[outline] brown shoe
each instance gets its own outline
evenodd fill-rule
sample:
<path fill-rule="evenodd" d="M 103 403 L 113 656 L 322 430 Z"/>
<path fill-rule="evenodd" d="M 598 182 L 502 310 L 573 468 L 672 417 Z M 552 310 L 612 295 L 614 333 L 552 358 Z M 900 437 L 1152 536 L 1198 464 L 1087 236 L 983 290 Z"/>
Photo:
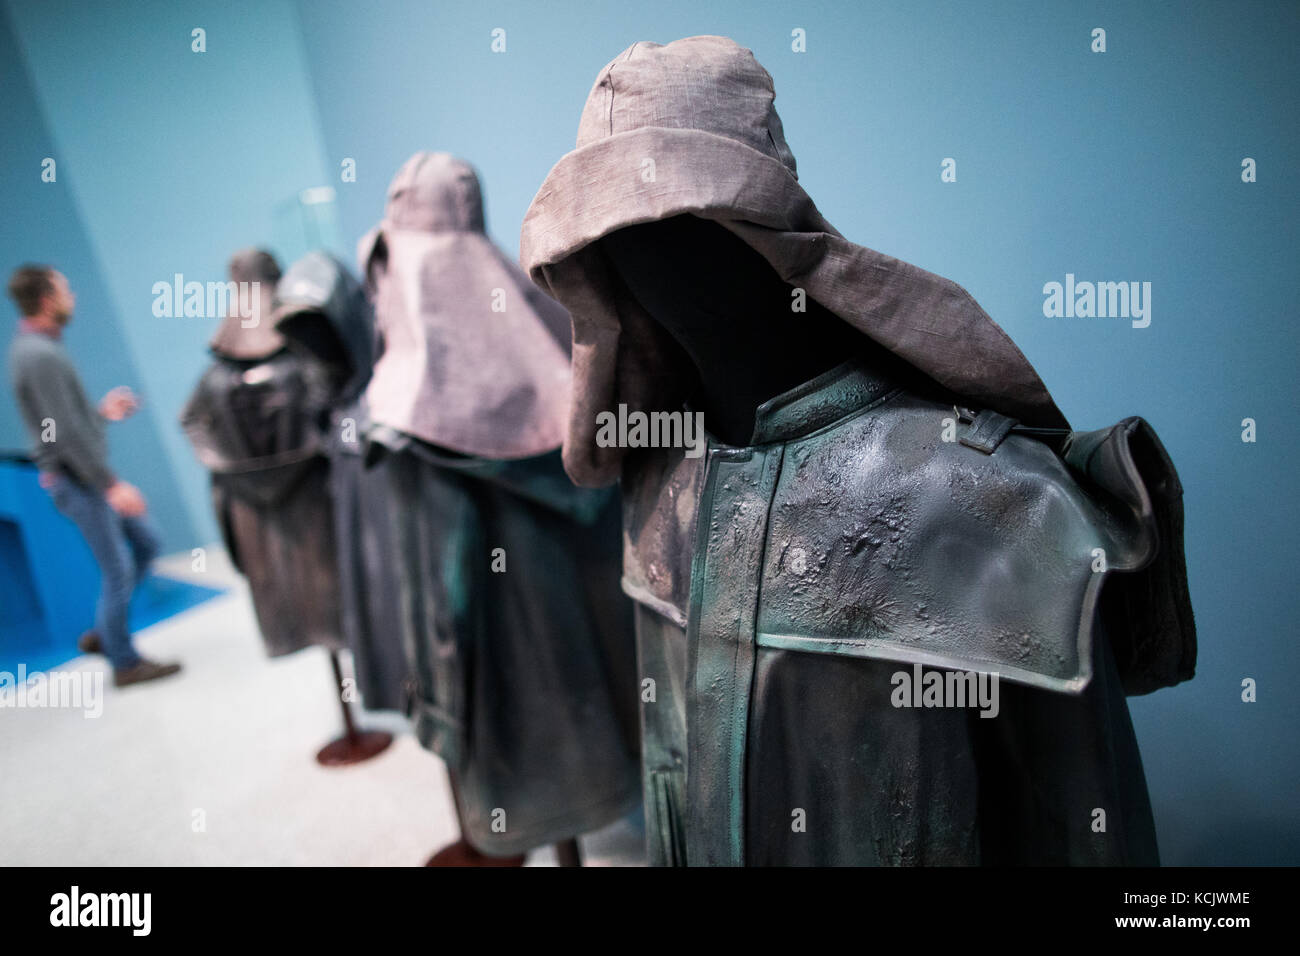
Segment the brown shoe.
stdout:
<path fill-rule="evenodd" d="M 102 642 L 99 634 L 93 628 L 84 632 L 79 638 L 77 644 L 79 650 L 84 654 L 98 654 L 102 652 Z"/>
<path fill-rule="evenodd" d="M 113 678 L 115 687 L 122 687 L 166 677 L 181 671 L 181 665 L 177 663 L 160 663 L 142 659 L 138 664 L 128 668 L 115 669 Z"/>
<path fill-rule="evenodd" d="M 494 857 L 481 853 L 466 841 L 462 839 L 437 852 L 426 862 L 425 867 L 523 867 L 527 855 L 504 857 Z"/>

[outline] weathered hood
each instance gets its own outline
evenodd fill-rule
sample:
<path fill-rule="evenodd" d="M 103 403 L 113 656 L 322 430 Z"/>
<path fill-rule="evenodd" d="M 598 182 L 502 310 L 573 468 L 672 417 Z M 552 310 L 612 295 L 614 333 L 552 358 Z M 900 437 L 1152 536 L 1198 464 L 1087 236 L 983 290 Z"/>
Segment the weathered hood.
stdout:
<path fill-rule="evenodd" d="M 385 219 L 359 243 L 359 262 L 373 299 L 383 350 L 366 393 L 373 423 L 461 453 L 499 459 L 530 457 L 559 449 L 564 435 L 570 383 L 569 360 L 570 324 L 566 311 L 536 288 L 519 267 L 494 246 L 484 232 L 481 188 L 472 166 L 445 153 L 418 153 L 404 164 L 390 187 Z"/>
<path fill-rule="evenodd" d="M 350 395 L 368 379 L 373 361 L 374 347 L 374 325 L 373 314 L 362 287 L 339 260 L 324 251 L 312 251 L 296 261 L 283 276 L 276 289 L 276 306 L 270 325 L 280 335 L 305 347 L 319 359 L 346 366 L 346 383 L 340 393 L 340 398 Z"/>
<path fill-rule="evenodd" d="M 635 43 L 600 71 L 580 119 L 576 148 L 554 165 L 526 213 L 521 236 L 521 262 L 532 279 L 572 313 L 574 394 L 564 447 L 565 469 L 580 484 L 607 484 L 618 478 L 623 449 L 597 447 L 595 416 L 622 403 L 645 412 L 678 406 L 684 392 L 653 319 L 623 292 L 595 243 L 603 236 L 630 225 L 690 214 L 718 222 L 758 251 L 784 281 L 799 288 L 850 325 L 956 393 L 1031 425 L 1059 427 L 1066 423 L 1037 374 L 1013 342 L 964 289 L 953 282 L 845 239 L 825 220 L 798 182 L 795 159 L 785 140 L 770 76 L 748 51 L 725 37 L 699 36 L 667 44 Z"/>
<path fill-rule="evenodd" d="M 406 161 L 395 176 L 388 189 L 384 221 L 389 228 L 422 232 L 463 231 L 483 233 L 485 229 L 482 193 L 477 175 L 470 165 L 446 153 L 438 152 L 419 152 Z"/>
<path fill-rule="evenodd" d="M 274 294 L 281 275 L 280 266 L 270 253 L 256 248 L 249 248 L 235 253 L 228 265 L 229 280 L 236 283 L 257 283 L 256 304 L 258 311 L 256 318 L 239 314 L 241 306 L 253 303 L 252 291 L 230 297 L 229 307 L 209 345 L 213 352 L 221 356 L 238 360 L 258 360 L 270 357 L 286 346 L 285 339 L 273 329 Z"/>

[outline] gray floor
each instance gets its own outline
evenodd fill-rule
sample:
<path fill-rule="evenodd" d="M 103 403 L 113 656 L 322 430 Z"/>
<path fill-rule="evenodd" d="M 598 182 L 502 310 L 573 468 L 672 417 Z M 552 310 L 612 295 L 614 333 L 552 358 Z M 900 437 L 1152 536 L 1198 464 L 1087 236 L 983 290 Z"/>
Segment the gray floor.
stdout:
<path fill-rule="evenodd" d="M 205 574 L 190 574 L 188 557 L 161 562 L 158 571 L 231 590 L 226 594 L 141 632 L 137 645 L 148 657 L 182 660 L 185 672 L 159 683 L 117 690 L 106 680 L 102 717 L 87 719 L 79 709 L 7 708 L 0 710 L 0 862 L 12 865 L 417 865 L 458 835 L 442 762 L 421 748 L 397 715 L 367 715 L 362 723 L 395 731 L 399 735 L 388 751 L 366 763 L 342 769 L 321 769 L 313 759 L 316 750 L 341 730 L 328 655 L 315 648 L 272 661 L 263 653 L 246 587 L 214 556 Z M 634 817 L 582 840 L 587 865 L 637 865 L 642 862 L 642 833 Z M 102 658 L 80 658 L 61 669 L 104 670 Z M 554 865 L 549 847 L 531 854 L 528 865 Z"/>

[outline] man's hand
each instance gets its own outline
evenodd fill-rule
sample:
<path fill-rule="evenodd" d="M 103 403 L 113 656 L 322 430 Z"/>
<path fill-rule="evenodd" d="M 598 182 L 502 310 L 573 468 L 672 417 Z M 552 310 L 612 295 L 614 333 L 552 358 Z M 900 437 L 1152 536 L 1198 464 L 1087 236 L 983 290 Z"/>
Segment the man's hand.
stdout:
<path fill-rule="evenodd" d="M 131 389 L 125 386 L 119 386 L 109 391 L 100 402 L 99 411 L 102 417 L 110 421 L 121 421 L 135 413 L 140 405 Z"/>
<path fill-rule="evenodd" d="M 136 487 L 126 482 L 119 480 L 105 490 L 105 497 L 111 508 L 123 517 L 140 517 L 146 513 L 146 503 L 144 497 Z"/>

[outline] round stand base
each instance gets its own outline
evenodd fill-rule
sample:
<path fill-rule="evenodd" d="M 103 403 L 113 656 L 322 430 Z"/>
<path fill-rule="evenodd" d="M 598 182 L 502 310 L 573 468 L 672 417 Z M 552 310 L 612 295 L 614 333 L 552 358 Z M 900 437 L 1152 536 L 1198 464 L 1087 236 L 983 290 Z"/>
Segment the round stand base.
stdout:
<path fill-rule="evenodd" d="M 425 865 L 427 867 L 522 867 L 526 859 L 525 855 L 505 857 L 494 857 L 479 852 L 466 841 L 462 839 L 442 849 L 429 858 Z"/>
<path fill-rule="evenodd" d="M 381 753 L 392 743 L 393 737 L 391 733 L 375 731 L 364 731 L 350 735 L 346 735 L 329 743 L 316 754 L 316 761 L 323 766 L 344 766 L 363 762 Z"/>

